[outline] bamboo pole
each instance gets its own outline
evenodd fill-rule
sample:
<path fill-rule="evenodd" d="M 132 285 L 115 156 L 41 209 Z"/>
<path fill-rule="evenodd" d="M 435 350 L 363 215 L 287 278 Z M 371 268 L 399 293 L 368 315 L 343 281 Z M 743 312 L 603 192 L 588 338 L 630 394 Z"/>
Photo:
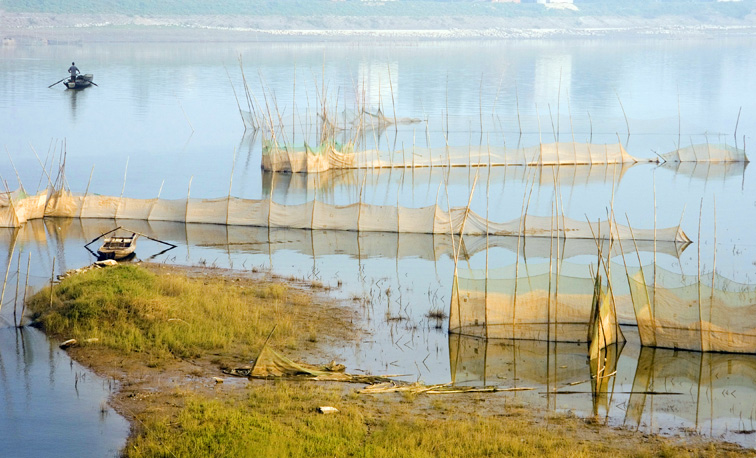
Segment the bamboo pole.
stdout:
<path fill-rule="evenodd" d="M 227 202 L 227 210 L 226 225 L 229 226 L 230 210 L 230 205 L 232 189 L 232 184 L 235 168 L 236 156 L 237 152 L 235 147 L 234 150 L 232 162 L 232 167 L 229 182 L 229 188 Z"/>
<path fill-rule="evenodd" d="M 618 99 L 618 101 L 622 110 L 624 118 L 625 119 L 628 132 L 628 137 L 630 136 L 630 132 L 629 123 L 627 116 L 620 98 L 617 92 L 615 90 L 615 93 Z"/>
<path fill-rule="evenodd" d="M 490 188 L 491 170 L 489 165 L 487 172 L 486 195 L 486 247 L 485 270 L 485 300 L 484 319 L 486 335 L 487 340 L 489 336 L 488 331 L 489 322 L 488 317 L 488 293 L 489 271 L 489 238 L 490 232 L 489 228 L 490 220 L 489 212 L 490 200 Z M 490 141 L 489 143 L 489 163 L 490 161 Z M 481 121 L 482 119 L 482 110 L 481 112 Z"/>
<path fill-rule="evenodd" d="M 697 286 L 698 302 L 699 322 L 700 342 L 701 346 L 700 351 L 707 351 L 708 349 L 704 347 L 703 325 L 703 321 L 701 307 L 701 233 L 701 225 L 702 211 L 703 199 L 702 197 L 700 202 L 699 217 L 698 235 L 697 254 L 698 261 L 697 264 Z"/>
<path fill-rule="evenodd" d="M 562 75 L 563 69 L 560 65 L 559 80 L 558 88 L 557 107 L 557 119 L 556 138 L 556 142 L 559 143 L 560 121 L 560 107 L 561 95 L 561 91 Z"/>
<path fill-rule="evenodd" d="M 553 241 L 554 209 L 556 199 L 555 195 L 552 201 L 550 227 L 550 235 L 549 240 L 550 244 L 549 255 L 549 275 L 547 295 L 547 342 L 551 342 L 551 322 L 552 298 L 551 291 L 553 272 Z"/>
<path fill-rule="evenodd" d="M 512 307 L 512 338 L 516 337 L 515 336 L 516 312 L 518 287 L 519 281 L 519 270 L 520 250 L 521 242 L 523 240 L 524 219 L 526 203 L 526 198 L 528 195 L 527 188 L 523 195 L 523 199 L 521 209 L 521 215 L 518 224 L 517 245 L 516 254 L 515 279 Z"/>
<path fill-rule="evenodd" d="M 0 294 L 0 310 L 1 312 L 4 302 L 4 295 L 11 265 L 14 253 L 15 253 L 15 246 L 18 233 L 18 230 L 14 229 L 12 239 L 11 248 L 10 252 L 8 256 L 8 263 L 6 267 L 6 271 L 1 293 Z"/>
<path fill-rule="evenodd" d="M 195 131 L 184 109 L 183 110 L 183 106 L 177 96 L 177 101 L 186 119 L 189 126 L 192 131 L 193 134 Z M 246 125 L 245 128 L 246 130 Z"/>
<path fill-rule="evenodd" d="M 81 219 L 85 204 L 86 200 L 91 183 L 92 178 L 94 169 L 94 164 L 91 169 L 86 189 L 84 194 L 82 198 L 82 204 L 80 209 L 79 216 Z"/>
<path fill-rule="evenodd" d="M 21 251 L 19 251 L 17 258 L 16 286 L 15 291 L 14 303 L 13 312 L 13 322 L 14 326 L 18 326 L 17 315 L 17 308 L 18 294 L 20 283 L 20 269 Z"/>
<path fill-rule="evenodd" d="M 428 152 L 430 160 L 430 167 L 432 171 L 433 165 L 433 155 L 432 150 L 430 144 L 429 127 L 427 119 L 426 121 L 426 142 L 428 150 Z"/>
<path fill-rule="evenodd" d="M 11 211 L 13 215 L 13 225 L 20 225 L 21 223 L 18 217 L 18 213 L 14 204 L 12 194 L 9 188 L 6 180 L 0 175 L 0 180 L 3 184 L 5 189 L 8 196 L 8 200 Z"/>
<path fill-rule="evenodd" d="M 654 232 L 653 236 L 654 240 L 653 247 L 653 282 L 654 288 L 656 288 L 657 276 L 657 215 L 656 194 L 655 173 L 656 169 L 655 168 L 652 176 L 653 186 L 654 226 Z M 655 321 L 656 311 L 655 306 L 652 311 Z"/>
<path fill-rule="evenodd" d="M 446 80 L 445 96 L 446 114 L 446 131 L 447 145 L 448 147 L 449 127 L 449 114 L 448 93 L 448 73 L 447 71 Z"/>
<path fill-rule="evenodd" d="M 737 131 L 740 117 L 742 109 L 742 105 L 739 109 L 735 127 L 734 134 L 735 147 L 737 151 Z"/>
<path fill-rule="evenodd" d="M 119 204 L 117 208 L 116 207 L 115 217 L 117 220 L 118 214 L 118 210 L 121 206 L 125 190 L 127 174 L 128 166 L 129 162 L 129 158 L 127 155 L 127 159 L 124 172 L 124 176 L 122 188 L 119 200 Z"/>
<path fill-rule="evenodd" d="M 5 149 L 10 162 L 17 178 L 19 185 L 20 188 L 25 194 L 26 192 L 24 188 L 18 171 L 16 168 L 8 149 L 5 145 Z"/>
<path fill-rule="evenodd" d="M 518 123 L 520 137 L 521 137 L 523 132 L 522 129 L 521 119 L 519 107 L 519 99 L 517 81 L 515 81 L 515 86 L 516 92 L 515 90 L 516 100 L 516 107 Z"/>
<path fill-rule="evenodd" d="M 254 104 L 259 104 L 254 96 L 249 89 L 244 70 L 243 65 L 243 61 L 241 53 L 238 60 L 239 60 L 240 69 L 242 77 L 243 84 L 245 91 L 245 95 L 250 113 L 253 117 L 253 128 L 257 130 L 258 126 L 254 122 L 256 119 L 259 123 L 260 119 Z"/>
<path fill-rule="evenodd" d="M 224 64 L 224 69 L 225 69 L 236 101 L 241 120 L 242 120 L 245 130 L 246 132 L 247 126 L 246 122 L 244 118 L 243 112 L 240 105 L 239 100 L 229 73 L 227 69 Z M 193 127 L 191 131 L 194 131 Z M 191 128 L 191 123 L 190 126 Z"/>
<path fill-rule="evenodd" d="M 295 120 L 296 108 L 296 62 L 294 62 L 293 90 L 292 99 L 292 144 L 296 143 L 295 142 L 295 128 L 296 124 Z"/>
<path fill-rule="evenodd" d="M 35 155 L 40 165 L 41 166 L 45 176 L 47 177 L 48 183 L 51 188 L 54 188 L 50 175 L 47 171 L 45 167 L 42 163 L 36 151 L 30 141 L 29 143 L 30 147 Z M 40 184 L 39 183 L 38 187 L 37 192 L 39 189 Z M 40 182 L 41 184 L 41 176 L 40 178 Z M 49 157 L 49 153 L 48 151 L 48 155 Z"/>
<path fill-rule="evenodd" d="M 448 191 L 448 181 L 449 179 L 448 172 L 444 180 L 447 203 L 447 213 L 448 215 L 450 232 L 454 263 L 453 286 L 452 299 L 454 295 L 454 290 L 456 287 L 457 293 L 457 310 L 458 326 L 461 327 L 461 307 L 459 295 L 458 276 L 458 251 L 456 248 L 452 218 L 451 206 Z M 451 316 L 453 315 L 450 313 L 448 328 L 452 330 Z M 460 249 L 461 247 L 461 238 L 460 240 Z M 447 168 L 447 172 L 451 171 Z M 452 307 L 455 304 L 451 304 Z"/>
<path fill-rule="evenodd" d="M 185 218 L 184 223 L 188 223 L 189 210 L 190 194 L 191 187 L 193 178 L 192 174 L 189 181 L 187 195 L 187 199 L 185 211 Z"/>
<path fill-rule="evenodd" d="M 31 258 L 31 252 L 29 252 L 28 255 L 27 268 L 25 286 L 23 298 L 22 303 L 22 309 L 18 326 L 20 327 L 23 326 L 23 322 L 25 314 L 26 307 L 26 303 L 28 287 L 29 274 L 30 270 Z"/>
<path fill-rule="evenodd" d="M 646 343 L 646 345 L 655 346 L 656 344 L 656 336 L 657 332 L 655 302 L 652 304 L 651 302 L 645 275 L 638 248 L 636 239 L 635 239 L 633 230 L 627 214 L 625 214 L 626 218 L 633 242 L 639 264 L 640 273 L 643 281 L 644 289 L 646 296 L 646 300 L 651 310 L 651 318 L 653 333 L 653 343 Z M 655 292 L 656 288 L 655 282 L 653 286 L 654 290 L 654 299 L 656 296 Z"/>
<path fill-rule="evenodd" d="M 678 102 L 678 139 L 677 152 L 678 160 L 680 160 L 681 137 L 681 114 L 680 103 L 679 88 L 678 90 L 678 98 L 677 96 Z"/>
<path fill-rule="evenodd" d="M 153 202 L 147 217 L 147 221 L 150 221 L 152 212 L 159 201 L 161 195 L 165 180 L 162 180 L 157 197 Z"/>
<path fill-rule="evenodd" d="M 605 261 L 603 257 L 603 250 L 598 240 L 601 238 L 600 231 L 600 219 L 598 225 L 599 234 L 597 238 L 590 222 L 586 216 L 587 221 L 591 230 L 601 261 L 597 267 L 597 271 L 602 266 L 607 279 L 607 287 L 612 303 L 613 309 L 615 316 L 615 328 L 617 341 L 621 334 L 618 321 L 616 319 L 616 302 L 611 281 L 610 262 Z M 611 221 L 608 221 L 610 233 L 608 237 L 609 243 L 609 259 L 610 259 L 612 247 L 612 228 Z"/>
<path fill-rule="evenodd" d="M 560 164 L 559 151 L 558 133 L 558 129 L 555 130 L 554 126 L 554 122 L 551 109 L 550 104 L 548 106 L 549 110 L 549 114 L 550 116 L 553 133 L 555 139 L 555 143 L 557 160 L 557 164 Z M 558 123 L 558 119 L 557 117 L 557 121 Z"/>
<path fill-rule="evenodd" d="M 711 291 L 709 309 L 709 317 L 708 321 L 709 335 L 709 341 L 710 343 L 712 338 L 711 335 L 712 318 L 714 299 L 714 293 L 716 286 L 716 263 L 717 241 L 717 227 L 716 204 L 716 198 L 717 197 L 713 196 L 714 202 L 714 236 L 713 255 L 712 278 Z"/>
<path fill-rule="evenodd" d="M 483 74 L 481 74 L 481 77 L 479 91 L 479 106 L 480 128 L 480 140 L 482 143 L 483 131 L 483 121 L 482 100 L 482 94 L 483 78 Z"/>
<path fill-rule="evenodd" d="M 396 108 L 394 96 L 393 91 L 393 85 L 392 81 L 390 68 L 390 64 L 387 64 L 389 81 L 391 95 L 392 101 L 392 105 L 394 121 L 395 131 L 398 131 L 398 123 L 396 113 Z"/>
<path fill-rule="evenodd" d="M 468 217 L 470 210 L 471 203 L 477 182 L 479 174 L 478 175 L 479 167 L 476 171 L 475 179 L 474 179 L 468 202 L 460 229 L 460 248 L 461 246 L 463 233 L 467 217 Z"/>
<path fill-rule="evenodd" d="M 56 259 L 54 255 L 52 263 L 51 275 L 50 286 L 50 291 L 49 306 L 52 307 L 53 301 L 53 293 L 54 281 L 55 263 Z"/>

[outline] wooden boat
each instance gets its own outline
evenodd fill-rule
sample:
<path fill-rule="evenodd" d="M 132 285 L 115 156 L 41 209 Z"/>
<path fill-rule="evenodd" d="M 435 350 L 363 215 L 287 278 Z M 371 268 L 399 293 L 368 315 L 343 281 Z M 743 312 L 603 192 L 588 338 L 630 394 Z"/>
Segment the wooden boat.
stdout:
<path fill-rule="evenodd" d="M 81 74 L 76 77 L 75 81 L 67 80 L 64 83 L 68 89 L 82 89 L 88 87 L 93 84 L 92 82 L 93 78 L 93 74 L 87 74 L 81 75 Z"/>
<path fill-rule="evenodd" d="M 98 249 L 97 254 L 100 259 L 111 259 L 118 260 L 123 259 L 133 254 L 136 248 L 136 240 L 139 234 L 133 233 L 129 236 L 114 236 L 106 237 L 102 246 Z"/>

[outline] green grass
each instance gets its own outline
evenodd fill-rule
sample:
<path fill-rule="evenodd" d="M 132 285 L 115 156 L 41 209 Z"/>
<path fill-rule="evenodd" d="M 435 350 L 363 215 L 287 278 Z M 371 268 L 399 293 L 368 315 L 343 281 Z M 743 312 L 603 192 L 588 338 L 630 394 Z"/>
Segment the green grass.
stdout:
<path fill-rule="evenodd" d="M 242 400 L 218 400 L 189 395 L 182 411 L 175 417 L 157 417 L 144 421 L 142 433 L 132 439 L 124 451 L 125 457 L 136 458 L 163 456 L 188 457 L 350 457 L 484 457 L 488 456 L 535 457 L 663 457 L 726 456 L 739 453 L 700 445 L 675 446 L 663 439 L 624 436 L 621 441 L 609 428 L 602 434 L 575 418 L 555 417 L 537 424 L 523 409 L 501 409 L 498 416 L 480 415 L 474 412 L 476 403 L 467 397 L 459 400 L 468 406 L 463 414 L 430 406 L 423 407 L 385 398 L 363 398 L 357 395 L 345 395 L 339 387 L 303 382 L 279 382 L 252 386 Z M 316 406 L 336 406 L 341 412 L 324 416 L 316 412 Z"/>
<path fill-rule="evenodd" d="M 307 338 L 308 328 L 295 329 L 292 317 L 309 304 L 309 299 L 298 293 L 292 293 L 287 286 L 277 283 L 250 284 L 233 282 L 222 278 L 188 278 L 182 275 L 159 275 L 139 266 L 121 265 L 116 267 L 93 270 L 67 278 L 54 288 L 52 308 L 49 287 L 39 292 L 28 302 L 35 323 L 48 333 L 61 339 L 75 338 L 80 342 L 93 338 L 98 339 L 96 343 L 124 353 L 145 352 L 158 359 L 167 357 L 192 358 L 211 351 L 230 351 L 235 348 L 260 348 L 269 331 L 277 324 L 275 336 L 278 345 L 295 346 L 298 339 Z"/>

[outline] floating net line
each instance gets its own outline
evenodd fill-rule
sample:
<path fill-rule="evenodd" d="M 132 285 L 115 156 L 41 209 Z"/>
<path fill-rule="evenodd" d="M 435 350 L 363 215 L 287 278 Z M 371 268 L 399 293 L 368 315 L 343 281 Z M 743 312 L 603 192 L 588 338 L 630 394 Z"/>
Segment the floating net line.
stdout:
<path fill-rule="evenodd" d="M 434 147 L 418 147 L 414 146 L 395 151 L 386 151 L 375 149 L 356 150 L 353 143 L 341 146 L 334 142 L 326 142 L 317 149 L 307 147 L 295 147 L 263 139 L 262 166 L 265 171 L 282 171 L 298 173 L 309 172 L 320 172 L 332 169 L 347 168 L 396 168 L 477 166 L 538 165 L 628 164 L 642 162 L 658 162 L 657 159 L 638 158 L 628 154 L 621 144 L 597 144 L 573 142 L 543 143 L 532 147 L 516 148 L 508 148 L 500 146 L 482 146 L 478 145 Z"/>
<path fill-rule="evenodd" d="M 647 269 L 628 269 L 627 276 L 642 345 L 647 346 L 712 352 L 756 353 L 756 286 L 732 281 L 715 273 L 704 275 L 685 275 L 658 268 L 654 271 Z"/>
<path fill-rule="evenodd" d="M 343 145 L 333 142 L 325 142 L 317 148 L 281 145 L 274 141 L 263 140 L 262 166 L 265 171 L 281 171 L 298 173 L 323 171 L 335 169 L 450 167 L 565 165 L 586 165 L 673 162 L 708 162 L 717 163 L 742 162 L 747 163 L 748 159 L 744 150 L 724 144 L 711 144 L 693 145 L 670 152 L 654 159 L 640 158 L 630 155 L 621 144 L 598 144 L 575 142 L 542 143 L 533 147 L 509 148 L 499 146 L 483 145 L 428 147 L 414 146 L 394 151 L 371 149 L 356 150 L 353 142 Z"/>
<path fill-rule="evenodd" d="M 466 207 L 456 207 L 446 211 L 437 205 L 415 208 L 357 203 L 342 206 L 323 203 L 315 200 L 300 205 L 287 205 L 275 203 L 270 199 L 262 200 L 227 197 L 211 199 L 188 198 L 182 199 L 140 199 L 98 195 L 78 194 L 62 189 L 51 193 L 25 197 L 16 201 L 10 198 L 7 206 L 0 207 L 0 227 L 18 227 L 29 219 L 48 217 L 129 219 L 139 220 L 248 226 L 293 228 L 316 230 L 342 230 L 364 232 L 419 233 L 438 234 L 523 236 L 580 239 L 593 239 L 595 234 L 610 234 L 608 222 L 590 223 L 561 217 L 557 228 L 553 228 L 553 217 L 527 216 L 507 222 L 498 223 L 487 220 Z M 633 234 L 636 240 L 653 240 L 689 243 L 690 240 L 678 226 L 664 229 L 638 229 L 631 232 L 628 226 L 614 225 L 614 237 L 630 239 Z"/>

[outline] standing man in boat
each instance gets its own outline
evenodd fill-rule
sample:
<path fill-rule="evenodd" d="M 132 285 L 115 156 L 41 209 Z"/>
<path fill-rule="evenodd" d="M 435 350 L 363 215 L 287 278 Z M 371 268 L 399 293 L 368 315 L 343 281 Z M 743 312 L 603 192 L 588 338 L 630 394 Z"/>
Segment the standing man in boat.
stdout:
<path fill-rule="evenodd" d="M 68 71 L 71 75 L 71 77 L 70 81 L 74 82 L 76 80 L 76 76 L 80 73 L 79 69 L 75 66 L 75 62 L 72 62 L 71 66 L 68 70 Z"/>

